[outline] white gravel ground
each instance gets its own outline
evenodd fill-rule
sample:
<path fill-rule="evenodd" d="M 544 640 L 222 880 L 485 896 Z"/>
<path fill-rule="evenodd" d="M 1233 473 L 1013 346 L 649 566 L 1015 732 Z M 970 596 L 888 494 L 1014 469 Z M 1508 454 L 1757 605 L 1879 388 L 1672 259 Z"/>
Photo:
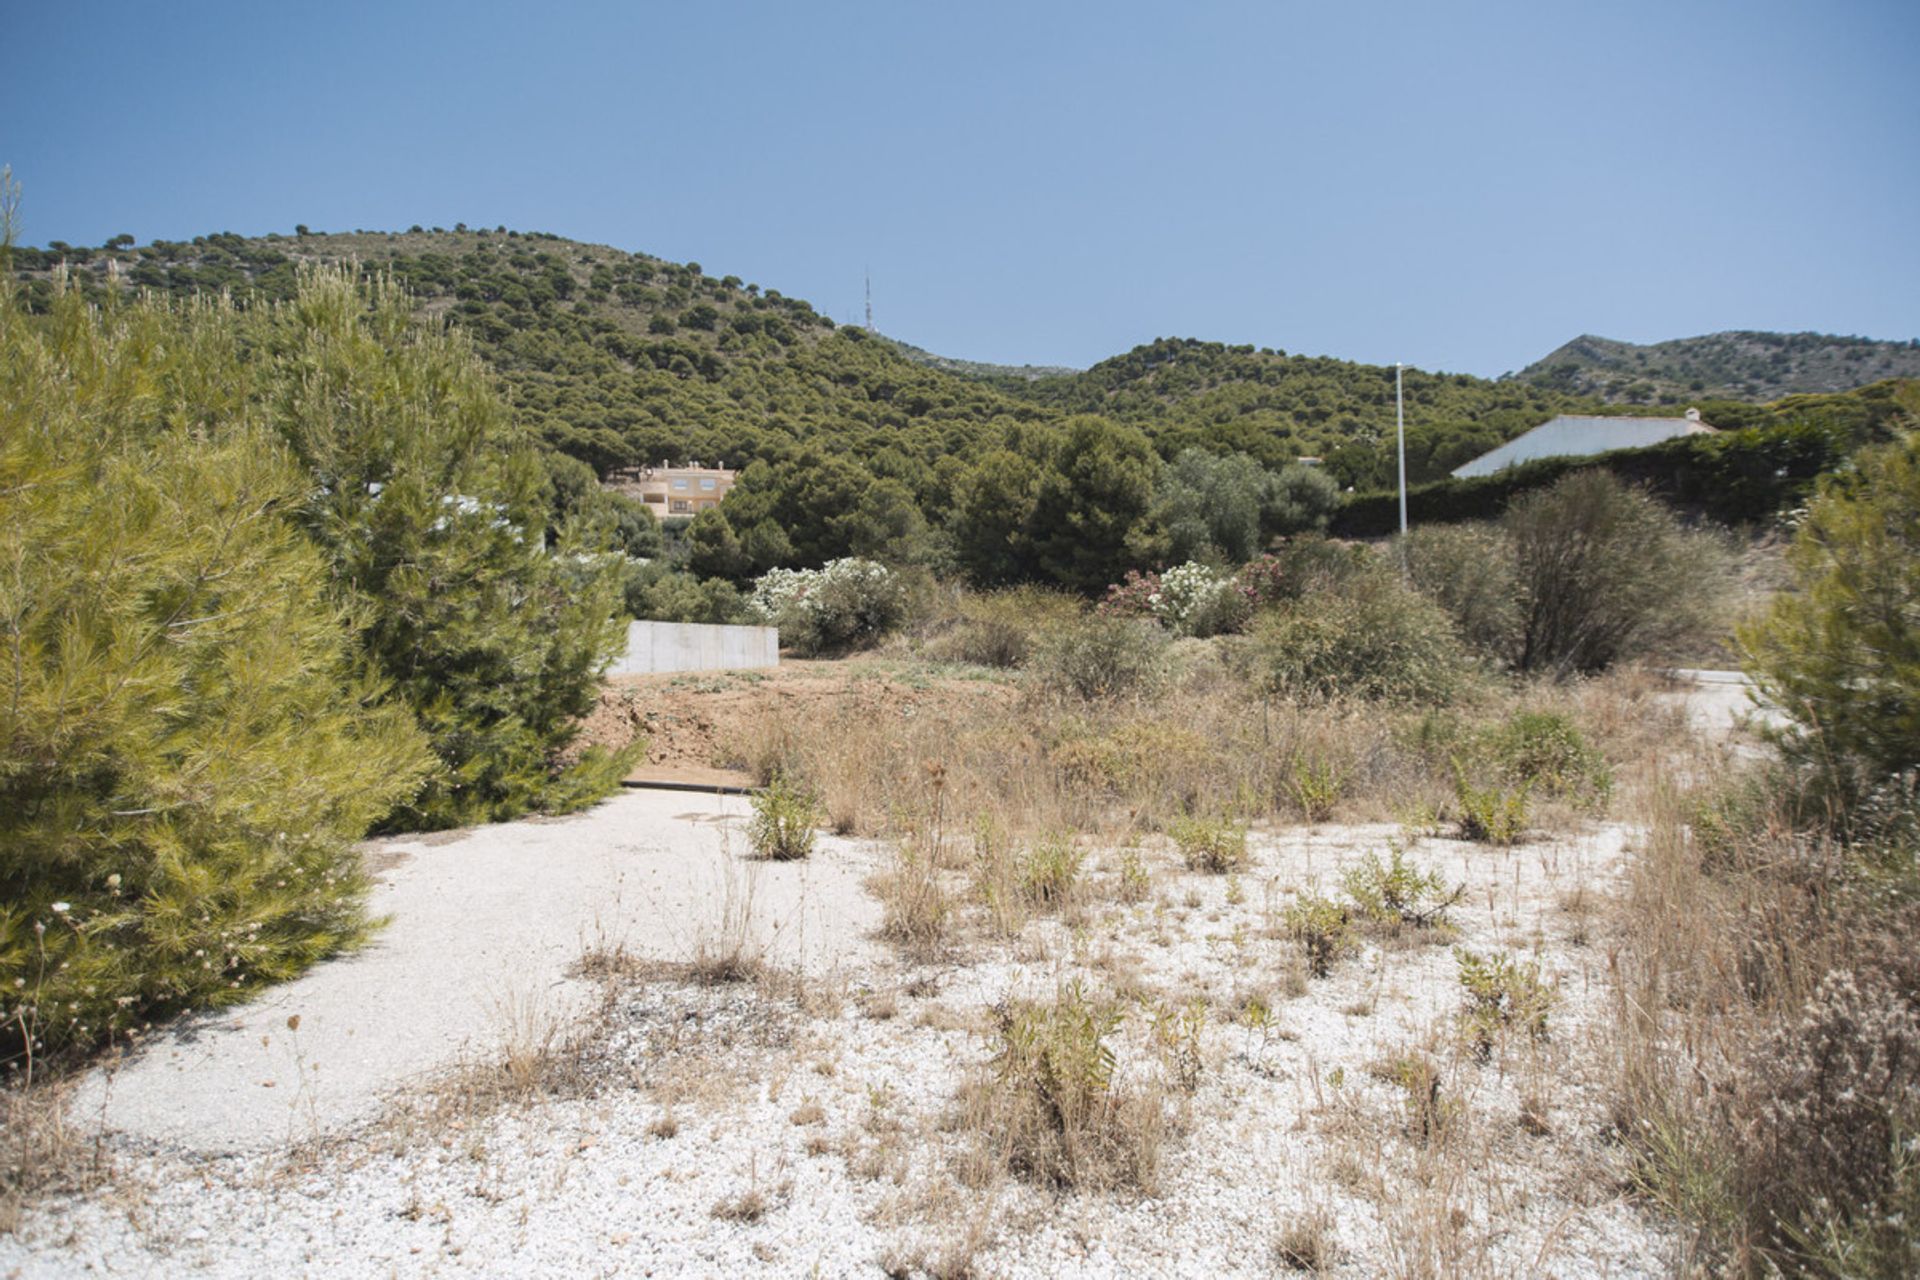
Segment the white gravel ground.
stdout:
<path fill-rule="evenodd" d="M 1459 945 L 1533 957 L 1559 994 L 1545 1042 L 1514 1035 L 1482 1063 L 1463 1047 L 1453 950 L 1418 939 L 1374 941 L 1305 987 L 1279 917 L 1299 893 L 1336 890 L 1340 867 L 1387 846 L 1392 827 L 1257 832 L 1253 867 L 1233 878 L 1187 873 L 1169 848 L 1146 847 L 1153 892 L 1132 906 L 1116 901 L 1117 853 L 1096 852 L 1078 906 L 998 940 L 973 923 L 950 955 L 910 966 L 871 940 L 878 908 L 858 885 L 887 854 L 878 846 L 830 838 L 803 868 L 748 864 L 722 834 L 738 813 L 700 798 L 636 794 L 564 823 L 510 823 L 443 844 L 393 841 L 380 906 L 395 917 L 381 944 L 163 1043 L 85 1100 L 81 1114 L 105 1114 L 120 1172 L 93 1196 L 43 1205 L 0 1248 L 0 1275 L 874 1275 L 913 1267 L 1009 1276 L 1275 1275 L 1281 1233 L 1317 1214 L 1338 1275 L 1655 1276 L 1673 1269 L 1677 1235 L 1624 1200 L 1599 1098 L 1609 991 L 1598 907 L 1620 875 L 1626 831 L 1608 826 L 1507 850 L 1428 837 L 1412 853 L 1468 889 L 1454 913 Z M 988 1010 L 1010 997 L 1050 995 L 1070 981 L 1134 1001 L 1116 1040 L 1122 1082 L 1154 1079 L 1150 1013 L 1207 1003 L 1198 1088 L 1170 1099 L 1178 1125 L 1147 1191 L 1054 1193 L 1008 1179 L 973 1188 L 956 1177 L 971 1137 L 955 1120 L 962 1082 L 992 1055 Z M 423 1123 L 407 1082 L 466 1053 L 485 1060 L 502 1029 L 483 1010 L 512 984 L 567 994 L 588 1030 L 574 1084 L 543 1100 Z M 700 988 L 656 970 L 628 974 L 601 1005 L 566 970 L 586 947 L 623 941 L 631 954 L 674 959 L 717 932 L 713 904 L 724 867 L 740 893 L 750 883 L 774 960 L 804 979 Z M 1386 1064 L 1416 1047 L 1437 1063 L 1449 1128 L 1434 1142 L 1410 1132 L 1404 1093 Z M 1252 994 L 1276 1011 L 1266 1030 L 1234 1020 Z"/>

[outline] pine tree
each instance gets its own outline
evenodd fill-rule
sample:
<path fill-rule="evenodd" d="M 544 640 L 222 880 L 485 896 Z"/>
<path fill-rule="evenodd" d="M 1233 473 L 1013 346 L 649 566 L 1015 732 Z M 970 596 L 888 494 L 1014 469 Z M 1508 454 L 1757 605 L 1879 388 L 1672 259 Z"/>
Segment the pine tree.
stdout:
<path fill-rule="evenodd" d="M 364 881 L 351 842 L 417 788 L 432 759 L 410 713 L 363 672 L 327 563 L 293 518 L 311 485 L 253 407 L 229 308 L 205 302 L 180 311 L 145 302 L 94 310 L 57 287 L 48 317 L 27 317 L 11 284 L 0 284 L 0 1023 L 0 1053 L 92 1043 L 167 1009 L 239 999 L 253 984 L 281 979 L 362 934 Z"/>
<path fill-rule="evenodd" d="M 304 273 L 294 301 L 254 312 L 247 333 L 271 420 L 314 480 L 301 517 L 362 621 L 361 642 L 369 661 L 417 716 L 442 763 L 422 790 L 388 817 L 388 827 L 442 827 L 581 806 L 607 794 L 630 767 L 633 753 L 581 752 L 563 767 L 582 717 L 596 702 L 600 673 L 624 643 L 620 556 L 610 553 L 611 530 L 568 521 L 555 547 L 545 547 L 549 481 L 532 439 L 512 421 L 490 375 L 460 333 L 414 320 L 406 294 L 391 279 L 362 283 L 345 270 L 321 269 Z"/>

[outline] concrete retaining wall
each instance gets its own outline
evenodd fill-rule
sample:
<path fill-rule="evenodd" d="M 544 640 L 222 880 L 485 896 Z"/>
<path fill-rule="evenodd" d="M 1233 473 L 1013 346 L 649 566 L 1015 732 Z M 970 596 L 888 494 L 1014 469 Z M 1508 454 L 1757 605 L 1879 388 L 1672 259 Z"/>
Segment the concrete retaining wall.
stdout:
<path fill-rule="evenodd" d="M 693 624 L 635 621 L 629 624 L 626 652 L 609 667 L 610 675 L 777 667 L 778 663 L 778 631 L 775 627 Z"/>

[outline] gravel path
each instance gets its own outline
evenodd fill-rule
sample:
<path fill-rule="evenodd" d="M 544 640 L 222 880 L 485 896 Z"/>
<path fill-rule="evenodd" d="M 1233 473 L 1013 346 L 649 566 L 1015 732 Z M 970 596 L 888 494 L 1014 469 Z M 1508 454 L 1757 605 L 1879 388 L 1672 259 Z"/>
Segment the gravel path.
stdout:
<path fill-rule="evenodd" d="M 729 892 L 756 894 L 755 924 L 772 962 L 814 973 L 868 960 L 875 905 L 859 886 L 865 870 L 855 862 L 743 863 L 744 798 L 629 790 L 577 816 L 514 822 L 441 835 L 371 842 L 367 855 L 379 874 L 370 909 L 390 922 L 365 949 L 322 965 L 242 1006 L 179 1021 L 111 1073 L 97 1070 L 80 1089 L 74 1107 L 134 1139 L 199 1154 L 261 1151 L 338 1131 L 374 1116 L 392 1092 L 493 1044 L 527 1018 L 563 1019 L 584 1009 L 596 988 L 570 973 L 588 949 L 622 947 L 635 956 L 672 960 L 689 956 Z"/>

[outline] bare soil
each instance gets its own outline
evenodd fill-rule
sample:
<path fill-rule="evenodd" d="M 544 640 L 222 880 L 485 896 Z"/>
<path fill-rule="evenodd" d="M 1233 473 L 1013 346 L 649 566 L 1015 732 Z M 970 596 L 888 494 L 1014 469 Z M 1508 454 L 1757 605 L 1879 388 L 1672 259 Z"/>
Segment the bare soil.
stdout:
<path fill-rule="evenodd" d="M 631 777 L 633 781 L 674 782 L 703 785 L 748 785 L 754 782 L 738 737 L 748 722 L 774 705 L 788 712 L 844 713 L 849 707 L 875 719 L 901 720 L 927 716 L 963 718 L 983 699 L 1007 699 L 1018 695 L 1010 680 L 985 678 L 978 672 L 935 677 L 879 659 L 821 661 L 786 659 L 774 670 L 612 677 L 604 685 L 599 704 L 586 720 L 580 744 L 622 748 L 639 736 L 647 739 L 647 751 Z"/>

